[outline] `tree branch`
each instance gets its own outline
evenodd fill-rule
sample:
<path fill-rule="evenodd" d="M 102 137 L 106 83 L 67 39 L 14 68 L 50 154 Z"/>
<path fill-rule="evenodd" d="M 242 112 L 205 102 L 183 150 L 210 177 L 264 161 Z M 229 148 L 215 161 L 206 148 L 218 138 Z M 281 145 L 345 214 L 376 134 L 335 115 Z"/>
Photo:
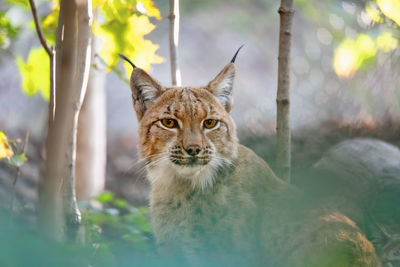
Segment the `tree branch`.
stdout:
<path fill-rule="evenodd" d="M 277 101 L 277 150 L 276 161 L 278 176 L 290 183 L 291 169 L 291 148 L 290 113 L 290 59 L 291 37 L 291 30 L 294 12 L 293 7 L 293 0 L 281 0 L 281 6 L 278 11 L 280 15 L 280 28 L 279 45 L 278 68 L 278 87 L 276 103 Z"/>
<path fill-rule="evenodd" d="M 35 4 L 33 0 L 29 0 L 33 17 L 35 25 L 36 30 L 40 41 L 43 47 L 46 51 L 49 56 L 52 57 L 52 51 L 50 47 L 48 45 L 44 36 L 41 28 L 40 25 Z"/>
<path fill-rule="evenodd" d="M 169 34 L 170 44 L 170 60 L 171 70 L 172 86 L 181 86 L 181 75 L 179 66 L 178 61 L 178 54 L 177 52 L 179 36 L 179 0 L 170 0 L 170 13 L 169 17 L 170 23 L 170 30 Z"/>

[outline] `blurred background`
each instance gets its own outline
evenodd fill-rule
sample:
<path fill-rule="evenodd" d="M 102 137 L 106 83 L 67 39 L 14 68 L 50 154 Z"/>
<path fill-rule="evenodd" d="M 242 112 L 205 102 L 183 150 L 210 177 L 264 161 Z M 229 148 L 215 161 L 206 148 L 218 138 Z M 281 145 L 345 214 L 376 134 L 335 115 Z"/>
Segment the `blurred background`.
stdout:
<path fill-rule="evenodd" d="M 399 74 L 400 4 L 395 0 L 337 1 L 295 0 L 295 9 L 291 58 L 291 121 L 293 133 L 293 179 L 296 184 L 296 172 L 311 165 L 333 144 L 347 138 L 358 136 L 378 137 L 400 146 L 399 122 L 400 106 Z M 205 85 L 228 63 L 239 46 L 245 44 L 236 61 L 237 74 L 234 86 L 234 105 L 232 116 L 237 124 L 241 142 L 251 147 L 274 167 L 277 67 L 279 27 L 278 1 L 261 0 L 243 1 L 239 0 L 221 1 L 182 1 L 180 5 L 180 33 L 178 53 L 183 85 Z M 41 64 L 39 55 L 36 62 L 28 62 L 28 55 L 33 47 L 40 47 L 33 25 L 29 8 L 18 0 L 4 1 L 0 3 L 1 16 L 0 81 L 0 130 L 6 132 L 9 139 L 24 139 L 25 133 L 30 132 L 27 154 L 28 160 L 21 168 L 21 177 L 17 186 L 22 205 L 34 206 L 34 202 L 25 198 L 37 199 L 35 191 L 40 174 L 44 154 L 43 147 L 47 129 L 48 95 L 44 86 L 29 90 L 29 82 L 21 78 L 27 72 L 40 69 Z M 107 150 L 106 189 L 136 205 L 146 205 L 148 197 L 148 186 L 144 176 L 143 166 L 136 163 L 137 121 L 132 107 L 130 90 L 122 64 L 116 58 L 113 70 L 107 68 L 108 60 L 100 52 L 101 69 L 106 73 L 104 81 L 106 85 L 106 117 Z M 171 85 L 169 60 L 169 1 L 155 0 L 154 4 L 161 14 L 148 16 L 152 25 L 143 38 L 151 41 L 156 55 L 150 63 L 144 64 L 152 76 L 166 86 Z M 37 1 L 38 10 L 44 26 L 54 24 L 48 16 L 54 6 L 48 1 Z M 5 195 L 9 189 L 15 170 L 1 164 L 0 175 L 3 184 L 0 189 Z M 132 61 L 141 66 L 142 62 L 133 55 Z M 139 5 L 137 0 L 136 7 L 139 12 L 147 12 Z M 129 36 L 119 42 L 129 42 Z"/>

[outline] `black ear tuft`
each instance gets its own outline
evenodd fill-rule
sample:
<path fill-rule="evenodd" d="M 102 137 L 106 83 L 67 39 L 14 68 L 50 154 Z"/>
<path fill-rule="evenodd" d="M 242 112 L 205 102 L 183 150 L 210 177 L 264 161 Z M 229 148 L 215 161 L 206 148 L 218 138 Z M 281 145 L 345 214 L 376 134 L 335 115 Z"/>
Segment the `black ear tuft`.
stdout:
<path fill-rule="evenodd" d="M 236 58 L 239 52 L 244 45 L 244 44 L 239 47 L 231 61 L 231 63 L 235 63 Z"/>
<path fill-rule="evenodd" d="M 119 54 L 120 57 L 132 65 L 133 68 L 137 68 L 136 67 L 127 57 L 122 54 Z"/>

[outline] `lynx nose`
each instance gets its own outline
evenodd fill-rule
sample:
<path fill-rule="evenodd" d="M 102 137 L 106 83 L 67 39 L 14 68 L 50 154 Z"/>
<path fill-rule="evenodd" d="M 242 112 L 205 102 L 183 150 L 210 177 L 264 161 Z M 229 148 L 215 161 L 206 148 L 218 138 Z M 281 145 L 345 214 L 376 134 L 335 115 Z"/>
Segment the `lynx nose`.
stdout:
<path fill-rule="evenodd" d="M 201 150 L 200 146 L 195 144 L 193 145 L 188 145 L 185 149 L 188 154 L 192 156 L 195 156 L 199 154 Z"/>

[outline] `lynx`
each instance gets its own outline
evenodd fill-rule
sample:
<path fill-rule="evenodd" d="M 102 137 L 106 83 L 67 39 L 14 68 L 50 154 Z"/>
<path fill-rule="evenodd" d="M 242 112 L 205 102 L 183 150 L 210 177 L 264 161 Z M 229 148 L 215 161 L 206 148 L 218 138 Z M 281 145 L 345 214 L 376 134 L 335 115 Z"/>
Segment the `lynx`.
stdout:
<path fill-rule="evenodd" d="M 139 123 L 139 154 L 146 163 L 147 177 L 151 184 L 150 209 L 155 236 L 162 255 L 169 259 L 174 258 L 183 266 L 347 266 L 380 266 L 373 247 L 353 221 L 337 212 L 313 207 L 302 193 L 277 177 L 266 163 L 249 149 L 239 144 L 234 123 L 230 115 L 233 102 L 232 91 L 237 51 L 234 57 L 211 82 L 202 87 L 164 87 L 143 70 L 134 66 L 130 81 L 133 103 Z"/>

